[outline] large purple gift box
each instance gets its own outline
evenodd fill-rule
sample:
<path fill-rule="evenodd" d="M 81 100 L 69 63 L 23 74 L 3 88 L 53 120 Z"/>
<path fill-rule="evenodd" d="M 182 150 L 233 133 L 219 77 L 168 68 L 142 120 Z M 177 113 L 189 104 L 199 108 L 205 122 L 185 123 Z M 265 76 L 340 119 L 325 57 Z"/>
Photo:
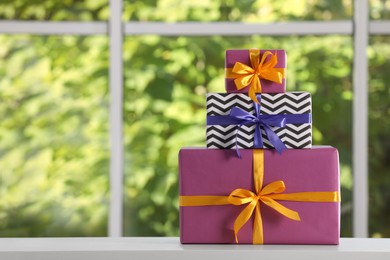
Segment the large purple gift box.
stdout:
<path fill-rule="evenodd" d="M 225 58 L 225 69 L 232 69 L 237 61 L 238 62 L 251 66 L 249 50 L 227 50 Z M 286 79 L 284 75 L 283 79 L 281 83 L 271 81 L 260 77 L 260 80 L 262 89 L 261 93 L 280 93 L 285 92 L 286 88 Z M 273 55 L 277 54 L 277 64 L 273 67 L 284 70 L 284 74 L 285 74 L 287 60 L 286 52 L 283 50 L 260 50 L 260 60 L 266 51 L 270 51 Z M 234 81 L 234 78 L 228 78 L 228 76 L 225 80 L 225 88 L 228 93 L 236 93 L 234 92 L 248 93 L 250 85 L 242 89 L 238 89 Z M 270 57 L 266 57 L 266 62 L 269 61 Z"/>
<path fill-rule="evenodd" d="M 234 150 L 220 150 L 201 148 L 182 148 L 179 154 L 179 189 L 180 197 L 193 196 L 227 196 L 234 190 L 238 188 L 253 190 L 254 185 L 253 176 L 253 150 L 245 149 L 240 150 L 242 158 L 238 158 Z M 339 197 L 339 167 L 338 152 L 336 148 L 325 146 L 315 146 L 311 149 L 287 150 L 281 155 L 271 150 L 264 150 L 264 185 L 280 180 L 284 181 L 286 189 L 284 193 L 313 192 L 327 192 L 334 191 Z M 300 217 L 300 221 L 291 220 L 263 203 L 259 203 L 262 221 L 264 244 L 339 244 L 340 204 L 338 199 L 336 202 L 312 202 L 290 201 L 277 201 L 282 205 L 297 212 Z M 180 206 L 180 235 L 181 243 L 235 243 L 234 230 L 233 232 L 234 221 L 247 205 L 228 205 L 186 206 Z M 238 237 L 240 244 L 251 244 L 253 231 L 253 215 L 239 232 Z"/>

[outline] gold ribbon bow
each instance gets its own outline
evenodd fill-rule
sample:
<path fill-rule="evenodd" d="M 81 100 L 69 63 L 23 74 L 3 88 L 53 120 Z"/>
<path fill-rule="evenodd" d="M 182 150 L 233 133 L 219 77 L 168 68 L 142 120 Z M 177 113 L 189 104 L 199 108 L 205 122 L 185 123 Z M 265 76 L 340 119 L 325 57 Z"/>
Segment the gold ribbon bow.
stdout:
<path fill-rule="evenodd" d="M 276 201 L 277 200 L 307 202 L 340 202 L 338 191 L 328 192 L 308 192 L 284 193 L 285 186 L 283 181 L 275 181 L 263 187 L 264 167 L 264 150 L 257 149 L 253 151 L 253 170 L 255 193 L 249 190 L 243 189 L 237 189 L 231 192 L 229 196 L 179 196 L 179 202 L 180 206 L 197 206 L 226 205 L 231 204 L 236 205 L 240 205 L 249 203 L 242 211 L 236 219 L 234 225 L 234 232 L 236 243 L 238 243 L 238 232 L 251 217 L 255 213 L 252 239 L 253 244 L 264 244 L 262 219 L 260 209 L 260 202 L 274 209 L 283 215 L 293 220 L 299 221 L 300 218 L 297 212 L 287 208 Z"/>
<path fill-rule="evenodd" d="M 263 244 L 263 233 L 262 220 L 260 210 L 260 201 L 287 217 L 293 220 L 299 221 L 300 219 L 299 214 L 295 211 L 289 209 L 274 200 L 270 195 L 284 192 L 285 186 L 283 181 L 276 181 L 269 184 L 262 188 L 263 184 L 263 178 L 264 174 L 263 167 L 263 150 L 254 150 L 253 158 L 254 170 L 254 180 L 256 193 L 245 189 L 237 189 L 232 192 L 231 193 L 228 198 L 228 202 L 234 205 L 240 205 L 249 203 L 236 219 L 234 225 L 234 230 L 236 243 L 238 243 L 238 238 L 237 236 L 239 231 L 252 215 L 255 211 L 253 233 L 253 241 L 257 244 Z M 260 163 L 261 165 L 256 165 Z"/>
<path fill-rule="evenodd" d="M 264 52 L 260 60 L 260 50 L 256 49 L 249 50 L 251 66 L 249 66 L 240 62 L 236 62 L 233 68 L 226 68 L 225 73 L 225 78 L 233 78 L 237 89 L 239 90 L 248 86 L 251 85 L 248 92 L 249 97 L 255 102 L 259 103 L 256 97 L 256 93 L 261 93 L 262 89 L 260 79 L 264 79 L 275 82 L 281 84 L 285 75 L 285 68 L 274 68 L 277 63 L 277 53 L 273 54 L 269 51 Z M 266 60 L 267 56 L 271 56 L 267 62 Z"/>

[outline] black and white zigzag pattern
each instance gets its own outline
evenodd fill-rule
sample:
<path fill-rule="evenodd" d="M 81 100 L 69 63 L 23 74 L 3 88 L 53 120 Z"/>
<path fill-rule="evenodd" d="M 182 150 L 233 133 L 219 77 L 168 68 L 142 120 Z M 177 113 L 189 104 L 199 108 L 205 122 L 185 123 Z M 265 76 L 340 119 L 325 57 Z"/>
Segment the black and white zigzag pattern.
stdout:
<path fill-rule="evenodd" d="M 236 146 L 236 139 L 238 148 L 248 149 L 253 147 L 254 130 L 256 126 L 242 126 L 238 131 L 238 126 L 234 125 L 229 126 L 211 125 L 206 127 L 206 140 L 208 148 L 228 149 L 234 149 Z M 286 92 L 288 93 L 261 94 L 261 114 L 298 114 L 311 113 L 311 97 L 309 93 L 303 92 Z M 230 111 L 233 107 L 239 107 L 249 113 L 254 114 L 254 107 L 253 102 L 246 94 L 238 93 L 207 93 L 207 116 L 224 115 L 228 115 Z M 285 128 L 272 127 L 273 130 L 288 148 L 293 149 L 310 148 L 312 143 L 312 137 L 311 122 L 304 124 L 288 124 Z M 268 140 L 262 128 L 262 133 L 264 148 L 272 149 L 273 147 Z"/>

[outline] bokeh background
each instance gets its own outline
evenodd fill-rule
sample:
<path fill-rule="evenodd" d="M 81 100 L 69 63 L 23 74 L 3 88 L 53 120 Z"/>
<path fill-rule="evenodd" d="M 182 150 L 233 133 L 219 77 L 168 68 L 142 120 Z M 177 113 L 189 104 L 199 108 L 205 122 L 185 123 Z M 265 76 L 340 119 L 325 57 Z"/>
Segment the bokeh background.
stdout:
<path fill-rule="evenodd" d="M 243 48 L 286 49 L 288 56 L 287 91 L 307 91 L 313 94 L 313 143 L 336 146 L 340 153 L 342 196 L 342 236 L 352 236 L 352 210 L 351 195 L 353 174 L 351 169 L 352 115 L 352 63 L 354 54 L 352 36 L 345 35 L 268 37 L 259 35 L 248 36 L 176 37 L 147 35 L 124 37 L 124 92 L 125 176 L 124 235 L 129 236 L 175 236 L 179 234 L 178 207 L 177 154 L 182 146 L 205 146 L 205 92 L 224 92 L 224 53 L 226 49 Z M 0 237 L 85 236 L 106 236 L 109 198 L 109 138 L 108 37 L 104 35 L 83 36 L 4 35 L 0 36 Z M 164 22 L 197 21 L 270 22 L 352 20 L 353 0 L 309 0 L 209 0 L 191 1 L 169 0 L 124 1 L 123 21 L 155 21 Z M 369 235 L 375 237 L 390 237 L 390 137 L 390 36 L 375 35 L 369 39 L 369 157 Z M 0 20 L 61 21 L 107 21 L 109 14 L 108 0 L 0 0 Z M 383 20 L 390 18 L 390 1 L 370 0 L 370 19 Z"/>

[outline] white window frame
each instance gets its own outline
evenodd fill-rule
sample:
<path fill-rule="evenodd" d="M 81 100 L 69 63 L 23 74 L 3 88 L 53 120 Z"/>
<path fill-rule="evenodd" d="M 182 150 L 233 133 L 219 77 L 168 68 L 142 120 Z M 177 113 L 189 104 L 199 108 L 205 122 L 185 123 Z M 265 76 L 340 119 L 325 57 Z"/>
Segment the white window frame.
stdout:
<path fill-rule="evenodd" d="M 353 75 L 353 138 L 352 142 L 353 158 L 353 237 L 368 237 L 368 156 L 367 152 L 368 138 L 368 64 L 367 55 L 368 39 L 370 35 L 390 35 L 390 21 L 369 21 L 368 0 L 354 0 L 354 9 L 353 20 L 337 21 L 313 21 L 260 24 L 247 24 L 231 22 L 213 22 L 209 23 L 187 22 L 169 24 L 160 22 L 122 22 L 123 0 L 110 0 L 110 17 L 108 22 L 101 21 L 91 22 L 9 21 L 0 21 L 0 34 L 62 35 L 66 34 L 79 35 L 93 35 L 106 34 L 109 38 L 110 51 L 109 71 L 110 111 L 110 199 L 108 233 L 109 237 L 123 237 L 123 190 L 124 168 L 123 117 L 123 38 L 127 35 L 145 35 L 150 34 L 175 36 L 190 35 L 195 36 L 230 35 L 241 36 L 258 34 L 270 36 L 307 35 L 352 35 L 354 44 Z"/>

